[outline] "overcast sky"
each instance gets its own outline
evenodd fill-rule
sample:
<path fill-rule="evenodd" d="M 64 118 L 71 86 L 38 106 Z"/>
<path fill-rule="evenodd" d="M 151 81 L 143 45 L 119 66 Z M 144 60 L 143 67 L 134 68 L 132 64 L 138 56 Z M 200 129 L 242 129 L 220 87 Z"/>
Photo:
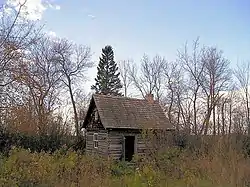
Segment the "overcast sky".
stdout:
<path fill-rule="evenodd" d="M 92 48 L 93 56 L 93 60 L 97 63 L 102 47 L 108 44 L 113 46 L 116 60 L 132 58 L 136 63 L 140 63 L 140 59 L 144 53 L 151 55 L 159 54 L 164 56 L 169 60 L 174 60 L 176 56 L 176 51 L 182 47 L 186 41 L 191 42 L 199 36 L 201 44 L 216 46 L 224 51 L 225 56 L 231 61 L 231 67 L 235 66 L 238 61 L 245 61 L 250 60 L 250 0 L 206 0 L 202 1 L 198 0 L 194 1 L 188 0 L 107 0 L 56 0 L 52 1 L 28 0 L 29 11 L 32 12 L 30 19 L 40 19 L 45 25 L 46 31 L 53 35 L 61 37 L 65 37 L 78 43 L 88 45 Z M 96 75 L 96 67 L 88 73 L 91 81 L 84 87 L 89 91 L 90 85 L 94 83 L 94 78 Z M 9 0 L 8 3 L 14 3 L 18 0 Z M 0 3 L 6 1 L 0 0 Z"/>

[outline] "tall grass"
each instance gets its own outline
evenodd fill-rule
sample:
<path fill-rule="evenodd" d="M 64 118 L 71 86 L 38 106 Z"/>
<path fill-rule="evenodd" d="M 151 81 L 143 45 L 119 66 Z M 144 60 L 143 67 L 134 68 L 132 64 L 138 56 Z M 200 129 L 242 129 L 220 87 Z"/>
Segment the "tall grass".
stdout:
<path fill-rule="evenodd" d="M 186 149 L 181 149 L 177 147 L 173 147 L 159 150 L 143 157 L 134 156 L 135 167 L 130 166 L 124 162 L 116 162 L 108 159 L 104 159 L 94 156 L 87 156 L 71 151 L 60 150 L 53 153 L 47 153 L 43 152 L 37 153 L 25 149 L 13 148 L 8 157 L 1 157 L 0 164 L 0 186 L 65 186 L 79 186 L 100 187 L 108 186 L 115 187 L 119 186 L 140 187 L 156 186 L 183 187 L 181 186 L 206 187 L 214 186 L 217 187 L 241 187 L 250 186 L 250 159 L 242 152 L 232 147 L 223 139 L 219 139 L 212 143 L 209 149 L 206 149 L 206 151 Z"/>

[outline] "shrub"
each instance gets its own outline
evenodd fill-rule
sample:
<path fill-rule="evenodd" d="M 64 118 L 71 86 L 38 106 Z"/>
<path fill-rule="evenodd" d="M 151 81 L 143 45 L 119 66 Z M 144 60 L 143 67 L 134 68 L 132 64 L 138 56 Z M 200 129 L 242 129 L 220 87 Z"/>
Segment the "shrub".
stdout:
<path fill-rule="evenodd" d="M 178 187 L 191 186 L 208 187 L 213 186 L 218 187 L 226 186 L 230 187 L 239 186 L 237 187 L 249 186 L 250 182 L 250 159 L 244 155 L 241 151 L 235 149 L 232 143 L 229 147 L 227 141 L 221 138 L 212 143 L 212 140 L 207 141 L 205 145 L 208 149 L 200 149 L 199 154 L 195 154 L 187 148 L 174 147 L 160 150 L 149 156 L 134 156 L 135 167 L 131 167 L 131 163 L 123 162 L 116 162 L 106 159 L 93 156 L 86 156 L 64 146 L 54 152 L 36 151 L 15 147 L 12 147 L 9 152 L 9 156 L 4 155 L 0 156 L 0 186 L 80 186 L 99 187 L 112 186 L 110 187 L 123 186 L 137 187 L 160 186 Z M 201 142 L 200 147 L 204 146 Z"/>
<path fill-rule="evenodd" d="M 120 177 L 125 175 L 129 175 L 133 173 L 133 169 L 131 165 L 127 162 L 123 161 L 117 161 L 119 162 L 114 162 L 111 166 L 111 173 L 113 176 Z"/>
<path fill-rule="evenodd" d="M 30 135 L 18 133 L 10 133 L 7 131 L 0 130 L 0 152 L 6 155 L 7 155 L 10 150 L 12 146 L 28 149 L 32 152 L 39 152 L 43 151 L 52 153 L 53 152 L 66 146 L 67 147 L 72 147 L 76 150 L 82 150 L 84 147 L 84 139 L 76 139 L 76 138 L 72 136 L 52 135 Z M 76 141 L 79 140 L 81 141 Z M 78 146 L 73 146 L 76 145 Z"/>

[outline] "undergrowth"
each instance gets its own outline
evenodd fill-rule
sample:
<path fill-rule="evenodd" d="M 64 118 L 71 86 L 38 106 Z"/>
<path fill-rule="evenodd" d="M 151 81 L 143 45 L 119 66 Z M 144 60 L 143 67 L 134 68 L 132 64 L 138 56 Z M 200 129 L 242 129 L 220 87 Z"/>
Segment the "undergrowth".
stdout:
<path fill-rule="evenodd" d="M 136 166 L 132 166 L 125 162 L 116 162 L 111 160 L 99 158 L 94 156 L 86 156 L 70 150 L 66 151 L 59 150 L 53 153 L 38 152 L 32 152 L 26 149 L 14 148 L 10 151 L 9 156 L 1 156 L 0 161 L 0 186 L 39 186 L 43 187 L 50 186 L 63 186 L 61 187 L 76 186 L 102 187 L 109 186 L 114 187 L 119 186 L 140 187 L 159 186 L 180 187 L 184 186 L 195 187 L 208 187 L 212 186 L 217 187 L 236 187 L 250 186 L 250 159 L 244 155 L 232 150 L 226 153 L 215 146 L 213 151 L 208 154 L 192 154 L 187 150 L 182 150 L 178 148 L 171 148 L 157 152 L 157 154 L 143 157 L 135 156 L 134 161 Z"/>

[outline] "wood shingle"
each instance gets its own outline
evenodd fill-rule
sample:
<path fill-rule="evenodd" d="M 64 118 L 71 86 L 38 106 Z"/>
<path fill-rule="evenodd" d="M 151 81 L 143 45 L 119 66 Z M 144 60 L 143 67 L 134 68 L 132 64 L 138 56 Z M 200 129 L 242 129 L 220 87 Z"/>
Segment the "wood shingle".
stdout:
<path fill-rule="evenodd" d="M 87 118 L 89 117 L 90 113 L 91 104 L 96 106 L 100 119 L 102 124 L 105 129 L 173 129 L 165 115 L 159 103 L 155 101 L 151 102 L 144 99 L 139 99 L 123 97 L 115 96 L 104 95 L 94 94 L 91 101 L 88 112 L 84 121 L 83 127 L 87 127 L 86 126 L 88 122 Z"/>

